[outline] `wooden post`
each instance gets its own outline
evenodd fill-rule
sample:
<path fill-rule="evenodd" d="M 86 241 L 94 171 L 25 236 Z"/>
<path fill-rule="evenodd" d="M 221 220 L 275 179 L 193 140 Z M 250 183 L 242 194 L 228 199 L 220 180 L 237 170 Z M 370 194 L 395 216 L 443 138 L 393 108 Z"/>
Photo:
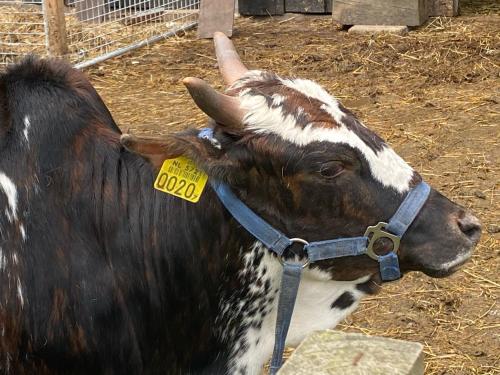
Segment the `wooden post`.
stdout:
<path fill-rule="evenodd" d="M 198 38 L 212 38 L 215 31 L 221 31 L 228 37 L 232 36 L 235 4 L 234 0 L 202 0 L 200 6 L 200 10 L 198 22 Z"/>
<path fill-rule="evenodd" d="M 428 19 L 427 8 L 426 10 L 427 0 L 333 0 L 332 9 L 332 16 L 334 21 L 343 25 L 373 25 L 420 26 Z"/>
<path fill-rule="evenodd" d="M 53 57 L 62 57 L 67 54 L 68 50 L 67 46 L 65 22 L 64 11 L 64 0 L 43 0 L 43 7 L 46 41 L 46 47 L 49 55 Z"/>

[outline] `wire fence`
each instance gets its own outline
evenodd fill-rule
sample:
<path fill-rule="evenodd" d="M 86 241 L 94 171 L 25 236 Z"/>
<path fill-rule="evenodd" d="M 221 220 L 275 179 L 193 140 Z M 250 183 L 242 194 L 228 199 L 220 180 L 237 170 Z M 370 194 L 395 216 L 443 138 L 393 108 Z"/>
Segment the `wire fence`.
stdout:
<path fill-rule="evenodd" d="M 0 68 L 19 59 L 28 53 L 32 53 L 43 56 L 53 55 L 65 58 L 80 68 L 84 67 L 173 35 L 181 31 L 194 27 L 197 23 L 200 0 L 0 0 Z"/>

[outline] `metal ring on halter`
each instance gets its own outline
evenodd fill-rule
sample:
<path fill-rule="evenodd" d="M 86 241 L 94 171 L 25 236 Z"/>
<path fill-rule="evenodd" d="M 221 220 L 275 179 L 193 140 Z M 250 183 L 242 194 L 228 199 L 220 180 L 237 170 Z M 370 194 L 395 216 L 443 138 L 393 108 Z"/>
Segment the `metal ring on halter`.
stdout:
<path fill-rule="evenodd" d="M 309 242 L 303 239 L 299 238 L 292 238 L 289 240 L 293 243 L 300 243 L 304 245 L 305 246 L 309 245 Z M 307 257 L 307 253 L 306 256 L 306 258 L 304 263 L 302 264 L 302 268 L 303 268 L 307 267 L 310 263 L 310 261 Z M 282 266 L 283 265 L 287 262 L 280 256 L 281 257 L 277 257 Z"/>
<path fill-rule="evenodd" d="M 383 238 L 387 238 L 391 240 L 393 245 L 391 252 L 397 253 L 399 249 L 400 241 L 400 237 L 388 232 L 383 230 L 388 224 L 384 222 L 379 222 L 377 225 L 368 227 L 364 235 L 364 236 L 369 238 L 367 247 L 366 251 L 366 255 L 373 259 L 379 261 L 380 255 L 376 254 L 373 248 L 374 244 L 378 239 Z"/>

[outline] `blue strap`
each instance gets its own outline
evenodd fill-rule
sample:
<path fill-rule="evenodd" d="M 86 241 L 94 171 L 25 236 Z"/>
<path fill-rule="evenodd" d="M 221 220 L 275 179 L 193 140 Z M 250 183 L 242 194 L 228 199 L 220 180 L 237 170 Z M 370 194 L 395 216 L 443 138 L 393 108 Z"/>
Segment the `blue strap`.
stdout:
<path fill-rule="evenodd" d="M 292 243 L 289 238 L 269 224 L 257 215 L 239 199 L 234 194 L 226 184 L 218 182 L 212 181 L 211 184 L 217 195 L 225 207 L 231 214 L 243 227 L 268 248 L 280 256 L 283 254 L 284 250 L 288 248 Z"/>
<path fill-rule="evenodd" d="M 337 258 L 339 257 L 363 255 L 366 251 L 366 246 L 368 239 L 367 237 L 353 237 L 351 238 L 341 238 L 341 239 L 312 242 L 304 247 L 311 262 L 315 262 L 320 260 Z"/>
<path fill-rule="evenodd" d="M 270 374 L 273 375 L 278 371 L 282 364 L 282 358 L 285 347 L 286 339 L 294 307 L 300 281 L 302 266 L 301 264 L 286 263 L 286 261 L 283 266 L 283 271 L 278 305 L 276 325 L 275 328 L 275 341 L 273 353 L 270 365 Z"/>
<path fill-rule="evenodd" d="M 378 263 L 379 261 L 379 268 L 382 281 L 391 281 L 399 279 L 401 276 L 397 253 L 391 252 L 385 255 L 379 256 Z"/>
<path fill-rule="evenodd" d="M 404 200 L 390 220 L 386 228 L 387 231 L 396 235 L 401 238 L 414 220 L 427 200 L 430 192 L 430 186 L 422 181 L 408 193 Z"/>

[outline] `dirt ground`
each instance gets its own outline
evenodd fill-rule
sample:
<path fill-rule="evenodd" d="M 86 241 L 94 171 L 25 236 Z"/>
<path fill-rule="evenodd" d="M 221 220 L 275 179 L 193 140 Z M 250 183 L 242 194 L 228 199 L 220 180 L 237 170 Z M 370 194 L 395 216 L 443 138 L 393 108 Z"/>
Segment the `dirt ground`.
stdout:
<path fill-rule="evenodd" d="M 436 18 L 405 36 L 353 36 L 335 26 L 327 16 L 310 16 L 294 15 L 278 18 L 240 18 L 236 20 L 234 41 L 247 67 L 271 70 L 286 76 L 298 76 L 316 80 L 358 114 L 361 119 L 381 135 L 433 185 L 452 199 L 472 209 L 483 221 L 484 234 L 471 262 L 449 279 L 432 279 L 420 274 L 409 274 L 402 281 L 387 285 L 380 294 L 364 301 L 358 311 L 337 328 L 344 330 L 418 341 L 425 345 L 426 374 L 500 374 L 500 232 L 500 188 L 500 3 L 492 1 L 462 1 L 462 16 L 455 18 Z M 89 69 L 88 73 L 122 129 L 138 134 L 162 134 L 190 125 L 204 125 L 205 117 L 193 104 L 181 83 L 182 77 L 195 76 L 203 78 L 220 88 L 222 83 L 217 71 L 211 41 L 198 41 L 192 32 Z"/>

